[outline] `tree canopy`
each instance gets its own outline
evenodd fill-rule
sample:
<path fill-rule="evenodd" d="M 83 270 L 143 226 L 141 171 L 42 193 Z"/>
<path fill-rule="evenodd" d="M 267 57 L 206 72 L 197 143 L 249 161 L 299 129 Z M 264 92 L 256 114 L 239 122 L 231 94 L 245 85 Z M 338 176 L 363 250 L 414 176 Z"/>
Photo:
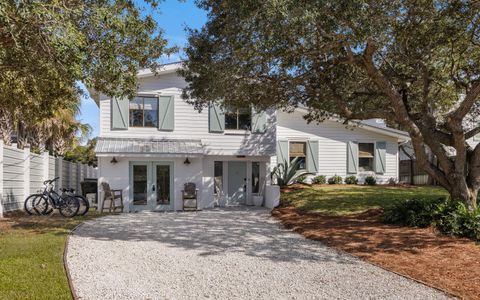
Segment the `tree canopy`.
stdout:
<path fill-rule="evenodd" d="M 457 199 L 461 199 L 471 208 L 475 207 L 477 194 L 480 184 L 480 146 L 472 147 L 465 141 L 480 132 L 478 125 L 480 84 L 480 5 L 479 1 L 343 0 L 320 1 L 272 0 L 198 0 L 197 4 L 208 11 L 208 21 L 201 30 L 190 30 L 187 52 L 188 59 L 182 72 L 188 83 L 183 95 L 199 109 L 208 105 L 212 100 L 223 99 L 226 104 L 239 106 L 254 105 L 261 108 L 274 107 L 288 110 L 300 106 L 309 108 L 308 121 L 320 121 L 333 116 L 346 120 L 376 118 L 382 118 L 409 133 L 419 164 Z M 438 159 L 438 166 L 428 161 L 427 146 Z M 449 156 L 448 147 L 454 147 L 456 157 Z"/>
<path fill-rule="evenodd" d="M 39 124 L 45 125 L 47 119 L 57 119 L 62 110 L 69 110 L 78 105 L 82 90 L 78 88 L 77 82 L 83 82 L 87 87 L 110 96 L 131 96 L 135 94 L 137 86 L 137 70 L 143 68 L 156 68 L 160 57 L 175 50 L 166 46 L 167 43 L 151 14 L 156 13 L 159 0 L 145 0 L 143 5 L 148 8 L 143 10 L 131 0 L 54 0 L 47 1 L 33 0 L 0 0 L 0 135 L 8 143 L 13 132 L 32 143 L 38 137 L 34 137 L 39 128 Z"/>

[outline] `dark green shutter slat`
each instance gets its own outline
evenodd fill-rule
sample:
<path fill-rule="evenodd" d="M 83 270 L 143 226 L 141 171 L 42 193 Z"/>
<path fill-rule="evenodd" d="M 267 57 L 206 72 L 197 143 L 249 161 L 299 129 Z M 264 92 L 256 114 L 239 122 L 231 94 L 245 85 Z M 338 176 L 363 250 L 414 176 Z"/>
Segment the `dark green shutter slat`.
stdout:
<path fill-rule="evenodd" d="M 123 99 L 113 98 L 111 101 L 111 126 L 112 130 L 124 130 L 128 129 L 129 117 L 129 100 L 125 98 Z"/>
<path fill-rule="evenodd" d="M 284 164 L 286 160 L 288 163 L 288 141 L 277 141 L 277 164 L 281 164 L 280 163 Z"/>
<path fill-rule="evenodd" d="M 252 133 L 265 133 L 267 128 L 267 113 L 264 111 L 257 111 L 254 109 L 252 109 Z"/>
<path fill-rule="evenodd" d="M 318 167 L 319 147 L 319 142 L 317 141 L 307 141 L 307 158 L 306 156 L 307 170 L 308 172 L 317 173 L 319 169 Z"/>
<path fill-rule="evenodd" d="M 381 174 L 385 173 L 386 171 L 386 142 L 384 141 L 378 141 L 380 142 L 376 142 L 375 149 L 376 149 L 375 158 L 375 172 Z"/>
<path fill-rule="evenodd" d="M 358 162 L 358 142 L 352 141 L 351 141 L 347 143 L 347 173 L 353 174 L 357 174 Z"/>
<path fill-rule="evenodd" d="M 171 131 L 174 130 L 174 97 L 172 96 L 159 96 L 158 112 L 159 116 L 158 121 L 158 126 L 159 130 Z"/>
<path fill-rule="evenodd" d="M 218 133 L 220 133 L 224 132 L 225 122 L 225 117 L 224 113 L 219 105 L 215 104 L 211 104 L 209 107 L 209 132 Z"/>

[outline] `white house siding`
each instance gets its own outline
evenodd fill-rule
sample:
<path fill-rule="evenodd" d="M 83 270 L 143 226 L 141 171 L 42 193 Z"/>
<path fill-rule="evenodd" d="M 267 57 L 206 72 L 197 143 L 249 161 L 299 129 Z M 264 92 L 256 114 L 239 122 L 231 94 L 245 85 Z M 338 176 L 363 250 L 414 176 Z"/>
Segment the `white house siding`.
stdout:
<path fill-rule="evenodd" d="M 131 211 L 130 178 L 130 162 L 173 162 L 174 190 L 174 210 L 179 210 L 183 209 L 182 196 L 183 185 L 187 182 L 194 182 L 199 191 L 198 198 L 198 206 L 200 209 L 213 207 L 219 204 L 218 198 L 214 197 L 214 161 L 225 161 L 223 174 L 224 178 L 224 188 L 223 195 L 227 195 L 228 179 L 228 170 L 227 166 L 229 161 L 245 161 L 247 164 L 247 174 L 251 174 L 251 162 L 261 162 L 261 174 L 265 178 L 269 178 L 267 171 L 270 157 L 266 156 L 258 157 L 239 158 L 234 156 L 209 156 L 189 158 L 191 163 L 187 165 L 184 164 L 185 157 L 172 158 L 155 156 L 149 157 L 126 156 L 118 157 L 116 165 L 111 163 L 111 157 L 98 157 L 99 177 L 99 182 L 108 182 L 112 189 L 122 189 L 124 204 L 126 208 L 125 211 Z M 250 176 L 247 175 L 248 180 L 247 187 L 247 203 L 250 203 L 252 195 Z"/>
<path fill-rule="evenodd" d="M 158 94 L 174 96 L 174 131 L 160 131 L 155 128 L 130 128 L 127 130 L 111 130 L 110 115 L 110 99 L 105 98 L 100 100 L 100 136 L 105 137 L 120 137 L 153 138 L 159 139 L 163 138 L 186 139 L 201 139 L 205 147 L 205 155 L 275 155 L 275 121 L 276 117 L 274 111 L 269 112 L 267 118 L 267 131 L 263 134 L 252 134 L 224 133 L 209 133 L 208 109 L 204 109 L 200 113 L 194 109 L 193 105 L 186 103 L 181 97 L 181 89 L 187 84 L 183 79 L 174 73 L 140 79 L 139 94 Z"/>
<path fill-rule="evenodd" d="M 277 140 L 319 140 L 318 160 L 319 168 L 318 175 L 325 175 L 328 177 L 335 175 L 345 177 L 353 174 L 347 174 L 347 143 L 350 141 L 367 142 L 384 141 L 387 143 L 386 152 L 386 172 L 383 174 L 376 174 L 377 182 L 382 183 L 387 183 L 390 178 L 398 179 L 398 145 L 397 138 L 377 133 L 357 127 L 348 127 L 340 122 L 332 121 L 325 121 L 319 124 L 315 123 L 307 124 L 300 112 L 289 113 L 281 112 L 277 112 Z M 276 165 L 276 156 L 272 156 L 271 165 Z M 357 176 L 361 179 L 370 174 L 370 173 L 359 174 Z"/>

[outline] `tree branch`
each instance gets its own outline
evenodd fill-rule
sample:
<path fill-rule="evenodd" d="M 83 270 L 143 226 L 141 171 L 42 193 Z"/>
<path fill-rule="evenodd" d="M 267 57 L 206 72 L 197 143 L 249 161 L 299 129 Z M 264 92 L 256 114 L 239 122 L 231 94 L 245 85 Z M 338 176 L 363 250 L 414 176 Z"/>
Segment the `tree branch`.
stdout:
<path fill-rule="evenodd" d="M 465 133 L 465 139 L 469 139 L 480 133 L 480 127 L 477 127 Z"/>
<path fill-rule="evenodd" d="M 471 109 L 477 100 L 477 99 L 480 94 L 480 80 L 476 81 L 474 81 L 474 82 L 470 89 L 468 90 L 466 95 L 464 99 L 460 104 L 457 109 L 448 114 L 447 118 L 449 118 L 456 121 L 457 122 L 461 122 L 465 116 L 469 113 Z"/>

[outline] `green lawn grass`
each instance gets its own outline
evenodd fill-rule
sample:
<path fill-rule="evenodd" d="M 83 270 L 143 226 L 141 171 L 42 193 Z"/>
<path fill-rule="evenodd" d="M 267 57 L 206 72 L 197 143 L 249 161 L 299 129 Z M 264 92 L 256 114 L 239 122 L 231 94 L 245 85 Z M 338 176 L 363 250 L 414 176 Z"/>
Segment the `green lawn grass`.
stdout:
<path fill-rule="evenodd" d="M 312 211 L 332 215 L 345 215 L 362 212 L 374 208 L 385 208 L 400 200 L 416 198 L 419 199 L 436 199 L 440 197 L 444 197 L 448 195 L 445 189 L 438 187 L 423 186 L 419 187 L 370 186 L 354 185 L 334 185 L 330 186 L 314 186 L 309 188 L 286 190 L 282 192 L 281 200 L 283 204 L 290 204 L 302 211 Z"/>
<path fill-rule="evenodd" d="M 71 296 L 63 263 L 64 244 L 68 234 L 75 226 L 86 220 L 100 215 L 93 213 L 86 217 L 76 217 L 72 219 L 68 219 L 58 216 L 49 217 L 45 216 L 41 217 L 28 216 L 18 213 L 0 220 L 0 299 L 71 299 Z"/>

